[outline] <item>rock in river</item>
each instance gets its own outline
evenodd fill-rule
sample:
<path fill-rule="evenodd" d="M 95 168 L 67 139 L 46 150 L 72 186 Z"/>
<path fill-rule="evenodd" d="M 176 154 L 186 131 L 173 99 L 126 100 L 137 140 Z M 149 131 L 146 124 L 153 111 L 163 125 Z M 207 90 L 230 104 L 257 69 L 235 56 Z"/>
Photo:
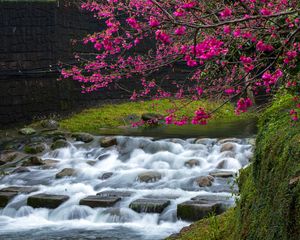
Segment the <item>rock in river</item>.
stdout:
<path fill-rule="evenodd" d="M 133 210 L 140 213 L 142 212 L 151 213 L 161 213 L 166 207 L 170 205 L 170 201 L 169 200 L 161 199 L 138 199 L 130 203 L 129 207 Z"/>
<path fill-rule="evenodd" d="M 88 143 L 94 140 L 94 138 L 91 134 L 85 133 L 74 133 L 73 132 L 72 137 L 76 139 L 76 141 L 80 141 L 83 142 Z"/>
<path fill-rule="evenodd" d="M 147 171 L 149 172 L 145 172 L 138 175 L 137 180 L 141 182 L 149 183 L 150 182 L 155 182 L 161 179 L 161 177 L 162 177 L 160 173 L 155 171 Z"/>
<path fill-rule="evenodd" d="M 43 194 L 39 194 L 35 195 L 28 197 L 27 201 L 27 205 L 28 205 L 34 208 L 48 208 L 53 209 L 59 207 L 62 203 L 66 202 L 69 198 L 69 196 L 65 195 L 44 194 Z"/>
<path fill-rule="evenodd" d="M 211 186 L 214 180 L 214 177 L 213 177 L 209 175 L 207 176 L 202 176 L 198 177 L 195 179 L 195 183 L 200 187 L 207 187 Z"/>
<path fill-rule="evenodd" d="M 92 195 L 80 200 L 79 204 L 81 205 L 85 205 L 93 208 L 102 207 L 110 207 L 114 206 L 117 202 L 121 200 L 121 198 L 117 197 L 110 196 L 104 197 L 106 196 L 96 195 L 97 196 Z"/>
<path fill-rule="evenodd" d="M 106 148 L 106 147 L 110 147 L 116 145 L 117 145 L 117 139 L 114 137 L 104 137 L 100 139 L 100 146 Z"/>
<path fill-rule="evenodd" d="M 72 168 L 64 168 L 64 169 L 60 171 L 60 172 L 56 174 L 56 178 L 59 179 L 61 178 L 75 176 L 76 174 L 76 170 Z"/>

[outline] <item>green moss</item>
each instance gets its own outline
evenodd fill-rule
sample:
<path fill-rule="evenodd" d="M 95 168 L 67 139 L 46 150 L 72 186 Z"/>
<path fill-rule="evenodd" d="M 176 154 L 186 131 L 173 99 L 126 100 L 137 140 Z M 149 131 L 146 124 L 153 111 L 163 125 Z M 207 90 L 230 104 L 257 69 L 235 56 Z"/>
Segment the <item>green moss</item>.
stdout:
<path fill-rule="evenodd" d="M 292 123 L 289 114 L 289 110 L 295 106 L 291 95 L 284 93 L 275 98 L 273 104 L 260 116 L 259 123 L 259 132 L 256 141 L 256 145 L 254 161 L 245 169 L 241 170 L 238 182 L 240 192 L 236 207 L 223 215 L 202 220 L 194 224 L 186 230 L 182 231 L 178 237 L 170 238 L 180 240 L 186 239 L 209 240 L 221 240 L 225 239 L 232 240 L 298 240 L 300 235 L 300 123 Z"/>
<path fill-rule="evenodd" d="M 217 216 L 211 216 L 200 221 L 194 223 L 188 227 L 183 229 L 177 236 L 168 238 L 167 240 L 228 240 L 232 239 L 232 237 L 234 226 L 234 222 L 235 214 L 234 209 L 230 209 L 225 213 L 221 215 Z"/>
<path fill-rule="evenodd" d="M 159 100 L 135 102 L 131 102 L 119 104 L 108 104 L 101 107 L 88 109 L 63 120 L 60 123 L 62 127 L 70 131 L 78 131 L 94 133 L 98 132 L 100 128 L 114 128 L 116 127 L 130 125 L 132 120 L 134 121 L 138 121 L 143 113 L 152 112 L 158 113 L 163 115 L 167 115 L 167 110 L 173 108 L 174 103 L 178 105 L 180 101 L 174 101 L 165 99 L 163 100 Z M 195 110 L 202 106 L 209 111 L 218 107 L 222 103 L 218 102 L 200 101 L 196 101 L 189 104 L 177 112 L 178 116 L 183 115 L 192 116 Z M 244 118 L 248 118 L 253 114 L 247 113 L 237 117 L 234 113 L 234 106 L 230 104 L 227 104 L 213 115 L 213 120 L 234 120 Z"/>

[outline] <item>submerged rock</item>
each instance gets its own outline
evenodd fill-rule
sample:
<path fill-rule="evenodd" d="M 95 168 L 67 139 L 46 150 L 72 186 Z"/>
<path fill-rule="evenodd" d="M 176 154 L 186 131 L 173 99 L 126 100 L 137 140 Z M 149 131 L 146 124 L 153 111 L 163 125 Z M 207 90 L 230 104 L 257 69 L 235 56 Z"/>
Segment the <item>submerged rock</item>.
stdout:
<path fill-rule="evenodd" d="M 117 145 L 117 138 L 113 137 L 105 137 L 101 138 L 99 142 L 100 142 L 100 146 L 106 148 L 106 147 L 110 147 L 116 145 Z"/>
<path fill-rule="evenodd" d="M 113 174 L 113 172 L 107 172 L 103 174 L 101 175 L 103 176 L 99 177 L 99 179 L 104 180 L 110 178 Z"/>
<path fill-rule="evenodd" d="M 159 181 L 161 178 L 162 177 L 160 173 L 155 171 L 147 171 L 149 172 L 145 172 L 138 175 L 137 180 L 141 182 L 145 182 L 146 183 Z"/>
<path fill-rule="evenodd" d="M 52 151 L 53 150 L 63 148 L 65 148 L 69 146 L 69 144 L 66 140 L 62 139 L 60 139 L 56 140 L 51 146 Z"/>
<path fill-rule="evenodd" d="M 110 207 L 114 206 L 117 202 L 121 200 L 121 198 L 117 197 L 108 197 L 110 196 L 105 197 L 100 195 L 95 195 L 97 196 L 92 195 L 80 200 L 79 204 L 82 205 L 88 206 L 93 208 L 104 207 Z"/>
<path fill-rule="evenodd" d="M 23 135 L 32 135 L 36 133 L 36 130 L 32 128 L 28 127 L 27 128 L 23 128 L 19 130 L 19 133 Z"/>
<path fill-rule="evenodd" d="M 191 168 L 196 166 L 200 166 L 200 161 L 196 159 L 192 159 L 187 161 L 184 163 L 185 166 Z"/>
<path fill-rule="evenodd" d="M 215 214 L 217 215 L 222 213 L 223 212 L 222 208 L 221 203 L 213 202 L 212 203 L 200 201 L 187 201 L 177 205 L 177 217 L 180 219 L 188 221 L 196 221 L 206 217 L 210 215 L 211 214 Z"/>
<path fill-rule="evenodd" d="M 71 136 L 77 140 L 75 141 L 79 141 L 83 142 L 88 143 L 94 140 L 94 138 L 91 134 L 85 133 L 73 133 Z"/>
<path fill-rule="evenodd" d="M 124 198 L 129 197 L 134 193 L 130 191 L 104 191 L 102 192 L 97 193 L 98 196 L 105 197 L 111 197 Z"/>
<path fill-rule="evenodd" d="M 195 183 L 200 187 L 207 187 L 211 186 L 214 180 L 214 177 L 209 175 L 207 176 L 202 176 L 198 177 L 195 179 Z"/>
<path fill-rule="evenodd" d="M 53 167 L 58 163 L 60 162 L 57 160 L 49 159 L 45 159 L 47 160 L 43 160 L 43 164 L 45 168 L 51 168 Z"/>
<path fill-rule="evenodd" d="M 55 175 L 56 178 L 59 179 L 61 178 L 75 176 L 76 174 L 76 170 L 72 168 L 64 168 L 64 169 L 60 171 L 60 172 Z"/>
<path fill-rule="evenodd" d="M 169 200 L 161 199 L 138 199 L 130 203 L 129 208 L 130 208 L 135 211 L 141 213 L 141 212 L 152 213 L 161 213 L 166 207 L 170 205 L 170 201 Z"/>
<path fill-rule="evenodd" d="M 21 193 L 25 193 L 26 194 L 31 193 L 35 191 L 38 191 L 39 189 L 38 187 L 24 186 L 13 186 L 9 187 L 5 187 L 7 188 L 0 189 L 0 192 L 15 192 L 19 194 Z"/>
<path fill-rule="evenodd" d="M 12 173 L 20 173 L 31 172 L 29 171 L 31 170 L 26 167 L 21 167 L 23 166 L 19 167 L 13 170 Z"/>
<path fill-rule="evenodd" d="M 69 196 L 65 195 L 43 194 L 36 194 L 38 195 L 29 196 L 27 200 L 27 205 L 28 205 L 34 208 L 48 208 L 53 209 L 58 207 L 69 199 Z"/>

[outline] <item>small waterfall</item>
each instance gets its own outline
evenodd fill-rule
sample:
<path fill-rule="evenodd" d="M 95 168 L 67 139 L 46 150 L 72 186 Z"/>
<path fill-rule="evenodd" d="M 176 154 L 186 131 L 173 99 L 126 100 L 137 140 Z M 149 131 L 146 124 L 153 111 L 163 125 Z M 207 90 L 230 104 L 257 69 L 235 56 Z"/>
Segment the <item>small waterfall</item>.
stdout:
<path fill-rule="evenodd" d="M 42 156 L 42 160 L 53 160 L 58 161 L 51 167 L 36 166 L 28 167 L 30 172 L 17 173 L 5 176 L 0 179 L 0 189 L 12 186 L 38 187 L 38 191 L 22 192 L 13 198 L 0 212 L 0 238 L 11 239 L 21 239 L 24 233 L 28 239 L 42 239 L 42 234 L 50 236 L 56 232 L 60 232 L 62 236 L 76 234 L 83 239 L 91 239 L 85 236 L 95 235 L 108 239 L 162 239 L 190 223 L 177 217 L 177 206 L 188 201 L 209 202 L 223 201 L 229 206 L 233 204 L 232 189 L 236 189 L 232 176 L 248 164 L 252 154 L 252 147 L 247 139 L 233 139 L 229 140 L 209 139 L 170 139 L 158 140 L 142 137 L 129 137 L 117 136 L 117 145 L 105 148 L 99 147 L 98 142 L 100 137 L 96 137 L 92 143 L 87 144 L 71 141 L 68 147 L 49 151 Z M 59 205 L 53 208 L 40 208 L 27 205 L 27 199 L 38 194 L 55 197 L 56 195 L 65 197 Z M 107 204 L 103 207 L 94 207 L 95 202 L 99 204 Z M 60 171 L 64 171 L 65 176 L 57 177 Z M 77 239 L 75 238 L 57 238 L 53 235 L 53 239 Z M 102 196 L 107 202 L 102 202 Z"/>

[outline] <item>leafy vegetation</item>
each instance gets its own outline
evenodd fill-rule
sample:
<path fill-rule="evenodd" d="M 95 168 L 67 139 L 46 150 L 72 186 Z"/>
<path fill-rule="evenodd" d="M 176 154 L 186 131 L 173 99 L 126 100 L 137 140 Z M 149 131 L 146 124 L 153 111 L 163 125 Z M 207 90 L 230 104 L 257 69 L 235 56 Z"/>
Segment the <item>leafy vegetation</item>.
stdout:
<path fill-rule="evenodd" d="M 265 111 L 260 117 L 259 124 L 259 131 L 256 142 L 255 158 L 249 167 L 241 171 L 238 181 L 240 192 L 240 197 L 235 208 L 230 210 L 223 215 L 213 217 L 199 221 L 180 233 L 179 237 L 169 238 L 176 240 L 244 240 L 298 240 L 300 235 L 300 127 L 299 122 L 293 122 L 289 114 L 289 110 L 295 106 L 292 95 L 285 93 L 277 96 L 272 106 Z"/>

